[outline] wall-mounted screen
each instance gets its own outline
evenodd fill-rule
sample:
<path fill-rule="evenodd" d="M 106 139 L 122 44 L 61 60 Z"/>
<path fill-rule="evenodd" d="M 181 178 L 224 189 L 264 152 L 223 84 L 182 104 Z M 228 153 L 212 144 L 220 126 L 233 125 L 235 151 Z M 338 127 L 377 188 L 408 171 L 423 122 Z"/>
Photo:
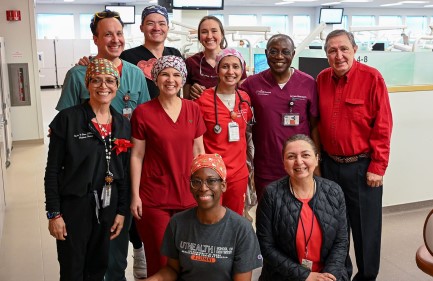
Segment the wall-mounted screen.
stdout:
<path fill-rule="evenodd" d="M 303 57 L 299 57 L 299 70 L 306 73 L 310 75 L 315 79 L 316 79 L 317 75 L 323 70 L 329 67 L 329 64 L 327 58 L 323 58 Z"/>
<path fill-rule="evenodd" d="M 124 5 L 120 6 L 114 5 L 106 5 L 105 8 L 106 9 L 113 11 L 115 11 L 119 13 L 122 21 L 126 24 L 134 24 L 135 22 L 135 6 L 131 5 Z"/>
<path fill-rule="evenodd" d="M 254 54 L 254 74 L 256 74 L 269 68 L 269 66 L 267 62 L 267 59 L 265 54 Z"/>
<path fill-rule="evenodd" d="M 173 0 L 172 3 L 172 8 L 175 9 L 197 10 L 223 10 L 224 8 L 224 0 L 205 0 L 207 1 L 201 0 Z"/>
<path fill-rule="evenodd" d="M 331 24 L 341 24 L 343 15 L 343 8 L 321 8 L 320 10 L 319 23 L 326 22 L 324 23 Z"/>

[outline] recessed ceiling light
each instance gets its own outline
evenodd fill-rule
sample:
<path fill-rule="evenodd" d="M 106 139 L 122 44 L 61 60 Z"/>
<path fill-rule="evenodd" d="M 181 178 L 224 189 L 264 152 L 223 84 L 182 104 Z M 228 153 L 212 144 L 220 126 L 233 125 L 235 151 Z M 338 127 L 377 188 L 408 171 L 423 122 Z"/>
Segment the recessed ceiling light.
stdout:
<path fill-rule="evenodd" d="M 399 2 L 397 3 L 383 4 L 379 6 L 385 7 L 390 6 L 394 6 L 401 5 L 404 3 Z"/>
<path fill-rule="evenodd" d="M 74 0 L 64 0 L 64 2 L 74 2 Z"/>
<path fill-rule="evenodd" d="M 274 4 L 276 5 L 282 5 L 291 4 L 295 2 L 284 1 L 286 2 L 278 2 Z"/>
<path fill-rule="evenodd" d="M 341 2 L 328 2 L 330 3 L 326 3 L 320 4 L 323 6 L 328 6 L 341 4 Z"/>

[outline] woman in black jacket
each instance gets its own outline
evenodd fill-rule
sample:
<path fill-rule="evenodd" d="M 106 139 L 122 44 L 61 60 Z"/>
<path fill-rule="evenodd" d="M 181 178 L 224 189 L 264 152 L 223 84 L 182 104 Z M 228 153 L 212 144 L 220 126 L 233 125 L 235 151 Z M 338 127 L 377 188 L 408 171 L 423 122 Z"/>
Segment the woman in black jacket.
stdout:
<path fill-rule="evenodd" d="M 286 141 L 283 147 L 283 159 L 285 170 L 288 176 L 272 183 L 267 187 L 265 193 L 258 206 L 257 213 L 257 234 L 264 262 L 260 281 L 277 281 L 281 280 L 302 281 L 333 281 L 348 280 L 347 274 L 344 264 L 348 250 L 348 238 L 345 201 L 342 190 L 336 183 L 313 175 L 314 171 L 318 164 L 318 153 L 313 141 L 305 135 L 294 135 Z"/>
<path fill-rule="evenodd" d="M 86 72 L 85 81 L 91 99 L 82 104 L 60 111 L 50 125 L 50 140 L 45 178 L 45 188 L 46 208 L 50 234 L 56 238 L 61 281 L 103 280 L 108 263 L 109 240 L 117 237 L 123 227 L 124 217 L 129 210 L 128 202 L 129 190 L 129 169 L 130 125 L 128 120 L 109 105 L 116 94 L 119 84 L 119 72 L 112 62 L 104 59 L 96 58 L 89 65 Z"/>

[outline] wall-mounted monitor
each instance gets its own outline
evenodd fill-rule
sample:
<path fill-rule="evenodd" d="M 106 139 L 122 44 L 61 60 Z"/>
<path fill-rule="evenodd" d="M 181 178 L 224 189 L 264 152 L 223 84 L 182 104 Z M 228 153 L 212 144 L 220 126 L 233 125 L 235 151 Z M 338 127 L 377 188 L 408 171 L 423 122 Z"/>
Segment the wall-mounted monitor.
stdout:
<path fill-rule="evenodd" d="M 223 10 L 224 8 L 224 0 L 173 0 L 172 3 L 172 8 L 175 9 L 196 10 Z"/>
<path fill-rule="evenodd" d="M 106 5 L 105 8 L 106 9 L 113 11 L 115 11 L 119 13 L 122 21 L 126 24 L 134 24 L 135 22 L 135 6 L 133 5 L 120 5 L 122 6 L 114 5 Z"/>
<path fill-rule="evenodd" d="M 319 23 L 326 22 L 324 23 L 331 24 L 340 24 L 342 23 L 343 13 L 344 8 L 321 8 L 320 10 Z"/>
<path fill-rule="evenodd" d="M 254 74 L 256 74 L 269 68 L 269 66 L 267 62 L 267 59 L 265 54 L 254 54 Z"/>
<path fill-rule="evenodd" d="M 316 79 L 317 75 L 323 70 L 329 67 L 329 64 L 327 58 L 323 58 L 303 57 L 299 57 L 299 65 L 298 69 L 301 71 L 306 73 L 310 75 L 315 79 Z"/>

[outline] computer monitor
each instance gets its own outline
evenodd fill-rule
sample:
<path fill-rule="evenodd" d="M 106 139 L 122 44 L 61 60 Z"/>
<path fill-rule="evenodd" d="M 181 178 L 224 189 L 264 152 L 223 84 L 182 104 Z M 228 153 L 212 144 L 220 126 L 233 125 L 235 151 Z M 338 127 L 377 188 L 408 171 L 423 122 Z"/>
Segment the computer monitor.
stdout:
<path fill-rule="evenodd" d="M 341 24 L 343 16 L 343 8 L 321 8 L 320 11 L 319 19 L 319 23 L 321 23 L 323 22 L 327 24 Z"/>
<path fill-rule="evenodd" d="M 385 49 L 385 43 L 375 43 L 372 47 L 372 51 L 384 51 Z"/>
<path fill-rule="evenodd" d="M 254 54 L 254 74 L 256 74 L 260 72 L 269 68 L 269 66 L 267 62 L 267 59 L 265 54 Z"/>
<path fill-rule="evenodd" d="M 329 67 L 328 59 L 324 58 L 320 58 L 304 57 L 299 57 L 299 70 L 304 72 L 310 75 L 315 79 L 316 79 L 317 75 L 323 70 Z"/>

